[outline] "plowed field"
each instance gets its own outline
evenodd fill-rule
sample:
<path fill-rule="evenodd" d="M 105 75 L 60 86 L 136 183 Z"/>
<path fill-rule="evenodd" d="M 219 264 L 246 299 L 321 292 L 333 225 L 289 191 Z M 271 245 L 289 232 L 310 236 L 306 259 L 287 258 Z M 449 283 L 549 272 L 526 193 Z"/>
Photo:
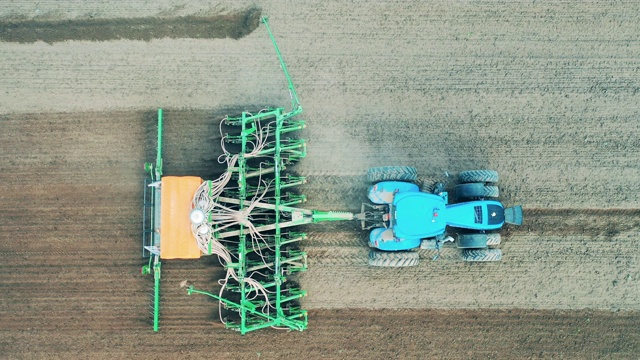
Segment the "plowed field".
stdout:
<path fill-rule="evenodd" d="M 68 0 L 33 4 L 9 0 L 0 13 L 0 358 L 216 358 L 231 359 L 334 358 L 637 358 L 640 347 L 640 40 L 640 4 L 636 2 L 563 1 L 549 3 L 398 1 L 220 3 L 213 1 L 108 2 Z M 198 175 L 210 179 L 220 173 L 218 121 L 243 109 L 290 104 L 284 80 L 264 26 L 256 26 L 259 15 L 267 15 L 297 89 L 308 126 L 299 135 L 308 140 L 308 157 L 291 169 L 309 180 L 297 190 L 308 196 L 307 209 L 357 211 L 365 196 L 367 167 L 381 165 L 413 165 L 424 175 L 453 181 L 458 172 L 476 167 L 499 170 L 501 199 L 507 205 L 523 204 L 525 224 L 503 229 L 503 260 L 498 263 L 461 263 L 452 247 L 433 263 L 433 252 L 423 251 L 420 266 L 406 269 L 377 269 L 366 266 L 366 234 L 352 223 L 321 224 L 306 226 L 310 270 L 297 279 L 309 293 L 302 303 L 310 312 L 310 328 L 301 334 L 267 330 L 243 336 L 224 329 L 217 319 L 217 304 L 199 296 L 187 297 L 179 282 L 186 280 L 204 289 L 214 289 L 222 272 L 215 259 L 163 262 L 161 332 L 153 335 L 150 324 L 151 279 L 139 275 L 143 163 L 154 158 L 155 108 L 165 108 L 165 175 Z"/>

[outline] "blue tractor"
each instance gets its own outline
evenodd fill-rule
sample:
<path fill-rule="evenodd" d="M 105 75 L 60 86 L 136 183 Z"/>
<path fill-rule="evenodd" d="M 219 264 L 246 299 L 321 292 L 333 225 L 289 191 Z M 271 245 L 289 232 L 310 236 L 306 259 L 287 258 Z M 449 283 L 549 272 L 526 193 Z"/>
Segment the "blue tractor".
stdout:
<path fill-rule="evenodd" d="M 461 172 L 459 176 L 459 184 L 454 187 L 452 193 L 455 203 L 449 204 L 449 195 L 443 183 L 425 179 L 419 181 L 416 168 L 405 166 L 386 166 L 369 169 L 367 176 L 371 184 L 368 191 L 368 198 L 374 204 L 363 204 L 361 213 L 356 218 L 361 221 L 363 230 L 370 230 L 369 241 L 370 250 L 369 261 L 370 266 L 400 267 L 417 265 L 419 260 L 417 249 L 434 249 L 439 251 L 445 242 L 454 242 L 457 247 L 462 250 L 462 260 L 467 261 L 500 261 L 503 252 L 495 247 L 501 243 L 499 231 L 506 223 L 520 225 L 523 218 L 521 206 L 506 208 L 497 200 L 499 193 L 496 183 L 499 179 L 498 172 L 491 170 L 473 170 Z M 456 235 L 455 239 L 448 234 Z"/>

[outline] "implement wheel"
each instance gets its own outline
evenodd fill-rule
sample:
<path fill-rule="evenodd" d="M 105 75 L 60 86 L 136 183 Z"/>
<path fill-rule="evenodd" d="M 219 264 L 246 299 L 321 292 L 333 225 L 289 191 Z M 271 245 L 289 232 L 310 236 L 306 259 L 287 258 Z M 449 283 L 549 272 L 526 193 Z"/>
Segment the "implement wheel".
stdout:
<path fill-rule="evenodd" d="M 463 261 L 470 262 L 489 262 L 500 261 L 502 257 L 502 251 L 499 249 L 476 249 L 472 250 L 463 250 L 462 257 Z"/>
<path fill-rule="evenodd" d="M 381 167 L 377 167 L 368 169 L 367 178 L 369 182 L 376 183 L 382 181 L 400 181 L 413 182 L 417 180 L 417 169 L 413 167 L 407 166 L 385 166 Z"/>
<path fill-rule="evenodd" d="M 368 262 L 370 266 L 383 267 L 402 267 L 417 266 L 419 263 L 419 255 L 417 252 L 405 251 L 389 252 L 383 251 L 371 250 L 369 254 L 369 258 Z"/>
<path fill-rule="evenodd" d="M 489 182 L 492 183 L 498 182 L 499 178 L 498 172 L 493 170 L 470 170 L 468 171 L 464 171 L 459 174 L 459 179 L 461 183 Z"/>

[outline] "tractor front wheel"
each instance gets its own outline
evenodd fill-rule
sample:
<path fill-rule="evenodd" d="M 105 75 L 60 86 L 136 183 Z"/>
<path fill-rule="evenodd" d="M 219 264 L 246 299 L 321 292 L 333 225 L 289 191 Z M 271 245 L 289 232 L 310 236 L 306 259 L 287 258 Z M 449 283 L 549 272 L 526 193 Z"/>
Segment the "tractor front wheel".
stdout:
<path fill-rule="evenodd" d="M 472 183 L 476 182 L 493 183 L 498 182 L 499 178 L 498 172 L 493 170 L 467 170 L 469 171 L 464 171 L 459 174 L 459 179 L 461 183 Z"/>
<path fill-rule="evenodd" d="M 486 245 L 489 246 L 495 246 L 500 245 L 501 241 L 501 235 L 498 233 L 488 233 L 486 234 L 487 238 L 487 242 Z"/>
<path fill-rule="evenodd" d="M 400 181 L 413 182 L 417 180 L 417 169 L 413 167 L 407 166 L 385 166 L 381 167 L 377 167 L 368 169 L 367 177 L 368 181 L 372 183 L 376 183 L 382 181 Z"/>
<path fill-rule="evenodd" d="M 419 256 L 418 252 L 406 251 L 387 252 L 383 251 L 371 250 L 369 254 L 369 258 L 368 262 L 370 266 L 381 267 L 402 267 L 417 266 L 419 263 Z"/>
<path fill-rule="evenodd" d="M 499 197 L 499 190 L 497 186 L 493 185 L 486 185 L 483 183 L 467 183 L 458 185 L 454 189 L 456 198 L 461 200 L 480 199 L 494 199 Z"/>
<path fill-rule="evenodd" d="M 488 238 L 487 234 L 479 233 L 477 234 L 464 234 L 458 235 L 456 242 L 457 248 L 468 249 L 486 248 L 487 246 Z"/>

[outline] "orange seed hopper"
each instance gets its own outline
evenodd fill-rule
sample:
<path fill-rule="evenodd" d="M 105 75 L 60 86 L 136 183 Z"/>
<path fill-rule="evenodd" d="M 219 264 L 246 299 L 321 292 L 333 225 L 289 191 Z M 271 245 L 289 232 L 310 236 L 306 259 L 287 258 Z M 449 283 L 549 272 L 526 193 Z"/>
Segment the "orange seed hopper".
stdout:
<path fill-rule="evenodd" d="M 187 176 L 183 177 L 169 176 L 165 176 L 161 178 L 162 183 L 161 188 L 161 215 L 160 234 L 161 238 L 160 255 L 161 259 L 197 259 L 201 257 L 201 252 L 197 245 L 191 230 L 191 223 L 189 217 L 191 209 L 191 202 L 196 191 L 203 181 L 201 177 Z"/>

